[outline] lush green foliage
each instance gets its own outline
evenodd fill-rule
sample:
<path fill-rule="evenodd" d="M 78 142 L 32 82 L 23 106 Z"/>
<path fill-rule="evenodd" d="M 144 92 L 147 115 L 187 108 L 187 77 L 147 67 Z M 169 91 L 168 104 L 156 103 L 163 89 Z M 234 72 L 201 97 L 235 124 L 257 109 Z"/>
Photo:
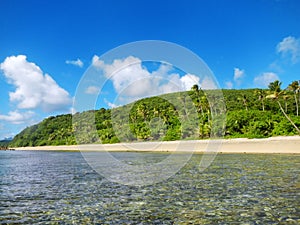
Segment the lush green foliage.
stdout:
<path fill-rule="evenodd" d="M 75 140 L 73 136 L 72 121 L 72 116 L 69 114 L 65 115 L 61 115 L 54 117 L 50 117 L 44 120 L 40 123 L 32 126 L 25 129 L 14 138 L 11 143 L 12 146 L 36 146 L 51 145 L 55 145 L 76 144 Z"/>
<path fill-rule="evenodd" d="M 282 113 L 276 101 L 265 97 L 271 93 L 266 90 L 258 89 L 234 90 L 223 90 L 224 99 L 226 106 L 226 128 L 224 134 L 222 129 L 222 123 L 212 124 L 212 117 L 214 117 L 214 121 L 222 120 L 222 112 L 225 116 L 225 110 L 221 106 L 222 100 L 218 94 L 212 90 L 204 92 L 195 85 L 191 91 L 170 94 L 143 99 L 127 105 L 113 109 L 105 109 L 93 110 L 74 114 L 76 115 L 61 115 L 54 117 L 50 117 L 38 124 L 25 129 L 13 139 L 10 146 L 29 146 L 78 144 L 89 143 L 107 143 L 128 142 L 146 140 L 167 140 L 190 139 L 200 139 L 223 135 L 228 138 L 237 137 L 259 138 L 280 135 L 294 135 L 297 133 L 295 129 Z M 276 98 L 281 103 L 285 111 L 298 127 L 300 126 L 300 118 L 297 114 L 298 108 L 297 101 L 298 92 L 293 89 L 284 91 L 285 98 Z M 275 86 L 272 88 L 277 90 Z"/>
<path fill-rule="evenodd" d="M 11 140 L 1 140 L 0 143 L 0 149 L 7 149 L 9 145 L 9 142 L 10 144 Z"/>

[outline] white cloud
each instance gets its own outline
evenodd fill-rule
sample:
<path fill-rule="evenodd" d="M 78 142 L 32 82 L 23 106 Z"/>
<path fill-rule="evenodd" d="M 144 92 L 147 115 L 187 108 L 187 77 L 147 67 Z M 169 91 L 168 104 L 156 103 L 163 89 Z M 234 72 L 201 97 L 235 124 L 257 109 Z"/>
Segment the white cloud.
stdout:
<path fill-rule="evenodd" d="M 98 56 L 93 56 L 93 65 L 98 68 L 103 70 L 106 78 L 112 80 L 115 90 L 119 93 L 127 87 L 132 83 L 135 82 L 135 90 L 130 90 L 133 92 L 128 94 L 133 96 L 136 95 L 142 95 L 146 93 L 148 89 L 143 87 L 147 86 L 147 78 L 149 78 L 151 74 L 147 70 L 142 67 L 141 60 L 132 56 L 127 57 L 123 60 L 119 59 L 114 60 L 112 64 L 106 64 L 100 60 Z M 144 81 L 144 85 L 142 84 Z"/>
<path fill-rule="evenodd" d="M 216 84 L 213 80 L 213 79 L 209 77 L 206 77 L 201 81 L 200 86 L 202 89 L 209 89 L 207 90 L 211 89 L 209 90 L 213 89 L 217 89 L 218 88 Z"/>
<path fill-rule="evenodd" d="M 65 63 L 68 64 L 74 65 L 79 67 L 82 68 L 84 64 L 83 63 L 80 59 L 76 59 L 78 60 L 66 60 Z"/>
<path fill-rule="evenodd" d="M 244 70 L 242 70 L 238 68 L 234 68 L 234 81 L 238 81 L 240 79 L 244 76 Z"/>
<path fill-rule="evenodd" d="M 106 99 L 104 99 L 104 101 L 110 108 L 114 108 L 118 107 L 118 105 L 110 102 Z"/>
<path fill-rule="evenodd" d="M 285 37 L 277 46 L 277 52 L 282 54 L 284 56 L 291 56 L 291 59 L 293 63 L 296 63 L 300 61 L 300 38 L 296 39 L 295 37 L 289 36 L 287 37 Z"/>
<path fill-rule="evenodd" d="M 233 87 L 233 83 L 231 81 L 227 81 L 226 83 L 225 81 L 225 85 L 227 89 L 232 89 Z"/>
<path fill-rule="evenodd" d="M 7 114 L 9 115 L 1 115 L 0 113 L 0 120 L 8 122 L 13 124 L 17 124 L 28 123 L 29 120 L 32 119 L 35 114 L 34 112 L 30 111 L 19 113 L 21 112 L 16 111 L 12 111 Z"/>
<path fill-rule="evenodd" d="M 139 98 L 156 95 L 187 90 L 190 90 L 194 84 L 199 84 L 200 80 L 198 76 L 191 74 L 186 74 L 180 78 L 179 74 L 172 72 L 173 67 L 167 64 L 162 63 L 157 70 L 150 72 L 142 65 L 142 61 L 138 58 L 130 56 L 124 59 L 118 59 L 114 60 L 111 64 L 107 64 L 103 61 L 99 59 L 99 57 L 95 55 L 93 58 L 92 63 L 93 66 L 103 71 L 105 77 L 112 81 L 114 89 L 115 89 L 118 95 L 122 95 L 119 99 L 122 97 L 127 96 L 127 99 L 135 100 Z"/>
<path fill-rule="evenodd" d="M 87 89 L 85 91 L 86 94 L 90 94 L 95 95 L 93 94 L 98 94 L 100 90 L 100 88 L 95 86 L 91 86 L 87 87 Z"/>
<path fill-rule="evenodd" d="M 10 101 L 13 102 L 17 102 L 17 107 L 20 109 L 34 109 L 39 108 L 46 112 L 49 112 L 59 110 L 64 110 L 70 107 L 72 101 L 70 97 L 68 92 L 62 88 L 53 80 L 51 76 L 47 74 L 43 74 L 42 70 L 38 66 L 31 62 L 28 62 L 25 55 L 19 55 L 15 56 L 7 57 L 4 62 L 0 64 L 0 68 L 7 79 L 9 83 L 15 86 L 15 91 L 9 93 Z"/>
<path fill-rule="evenodd" d="M 92 59 L 92 65 L 96 67 L 101 68 L 104 66 L 104 62 L 101 60 L 100 59 L 97 55 L 94 55 Z"/>
<path fill-rule="evenodd" d="M 180 80 L 185 90 L 189 90 L 194 86 L 192 85 L 198 84 L 200 83 L 200 79 L 199 77 L 192 74 L 188 74 L 184 75 L 184 76 L 180 78 Z"/>
<path fill-rule="evenodd" d="M 267 87 L 269 84 L 269 83 L 279 79 L 278 75 L 272 72 L 266 72 L 254 78 L 254 83 L 259 86 L 263 87 Z"/>

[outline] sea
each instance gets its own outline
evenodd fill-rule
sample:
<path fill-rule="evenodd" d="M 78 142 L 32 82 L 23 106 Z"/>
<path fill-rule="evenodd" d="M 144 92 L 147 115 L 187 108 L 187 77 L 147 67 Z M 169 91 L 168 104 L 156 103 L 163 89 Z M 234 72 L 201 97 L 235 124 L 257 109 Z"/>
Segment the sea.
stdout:
<path fill-rule="evenodd" d="M 142 185 L 128 185 L 108 179 L 98 171 L 91 167 L 80 152 L 52 151 L 0 151 L 0 224 L 264 224 L 300 224 L 300 155 L 278 154 L 218 154 L 210 165 L 204 170 L 198 169 L 203 154 L 194 154 L 183 167 L 173 175 L 157 183 Z M 161 153 L 115 152 L 112 156 L 131 165 L 140 162 L 158 163 L 168 157 L 168 153 Z"/>

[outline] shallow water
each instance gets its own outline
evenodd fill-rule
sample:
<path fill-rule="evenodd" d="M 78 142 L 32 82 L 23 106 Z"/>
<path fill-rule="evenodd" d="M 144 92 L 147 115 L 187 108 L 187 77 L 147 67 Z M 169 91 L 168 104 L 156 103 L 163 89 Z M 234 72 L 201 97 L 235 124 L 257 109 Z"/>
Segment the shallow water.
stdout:
<path fill-rule="evenodd" d="M 194 155 L 187 165 L 174 176 L 163 182 L 154 185 L 139 187 L 127 186 L 110 182 L 90 168 L 79 152 L 10 151 L 0 151 L 0 224 L 124 224 L 300 224 L 300 183 L 299 179 L 300 161 L 300 155 L 232 154 L 219 154 L 209 168 L 199 173 L 199 165 L 202 155 Z M 141 158 L 146 162 L 156 162 L 167 156 L 163 154 L 147 153 L 114 153 L 115 157 L 122 159 L 126 162 L 126 157 L 137 161 Z"/>

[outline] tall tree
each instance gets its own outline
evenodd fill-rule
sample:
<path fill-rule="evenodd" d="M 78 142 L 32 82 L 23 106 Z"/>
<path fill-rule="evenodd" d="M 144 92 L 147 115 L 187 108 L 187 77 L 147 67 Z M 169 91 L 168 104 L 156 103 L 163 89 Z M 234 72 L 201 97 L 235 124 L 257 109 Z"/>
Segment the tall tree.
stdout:
<path fill-rule="evenodd" d="M 204 113 L 201 100 L 201 93 L 202 91 L 197 84 L 194 84 L 191 89 L 191 90 L 195 92 L 196 98 L 196 107 L 199 114 L 200 112 L 203 117 L 204 115 Z"/>
<path fill-rule="evenodd" d="M 199 90 L 199 86 L 196 84 L 194 84 L 191 89 L 196 92 L 200 91 Z"/>
<path fill-rule="evenodd" d="M 243 102 L 244 108 L 245 106 L 246 111 L 248 111 L 248 107 L 247 102 L 248 102 L 247 97 L 244 93 L 243 96 L 238 98 L 238 100 Z"/>
<path fill-rule="evenodd" d="M 260 89 L 256 89 L 254 94 L 257 96 L 259 101 L 261 101 L 262 105 L 262 110 L 265 111 L 265 104 L 264 106 L 265 95 L 264 91 Z"/>
<path fill-rule="evenodd" d="M 300 88 L 299 81 L 293 81 L 288 87 L 288 89 L 292 91 L 294 94 L 294 98 L 296 106 L 296 115 L 299 116 L 299 109 L 297 97 L 297 93 L 299 93 L 300 92 Z"/>
<path fill-rule="evenodd" d="M 287 94 L 283 94 L 282 97 L 284 101 L 285 105 L 285 112 L 288 113 L 288 109 L 287 104 L 288 106 L 287 101 L 288 100 L 290 96 Z"/>
<path fill-rule="evenodd" d="M 285 91 L 281 91 L 281 84 L 283 84 L 279 81 L 277 80 L 275 81 L 270 83 L 269 85 L 270 91 L 273 93 L 269 95 L 265 98 L 273 99 L 277 102 L 280 108 L 280 109 L 284 115 L 288 120 L 294 127 L 300 135 L 300 130 L 290 118 L 286 113 L 281 104 L 279 100 L 279 98 L 284 92 Z"/>
<path fill-rule="evenodd" d="M 281 91 L 281 84 L 283 83 L 278 80 L 277 80 L 273 82 L 271 82 L 268 86 L 270 91 L 278 93 L 282 92 Z"/>

